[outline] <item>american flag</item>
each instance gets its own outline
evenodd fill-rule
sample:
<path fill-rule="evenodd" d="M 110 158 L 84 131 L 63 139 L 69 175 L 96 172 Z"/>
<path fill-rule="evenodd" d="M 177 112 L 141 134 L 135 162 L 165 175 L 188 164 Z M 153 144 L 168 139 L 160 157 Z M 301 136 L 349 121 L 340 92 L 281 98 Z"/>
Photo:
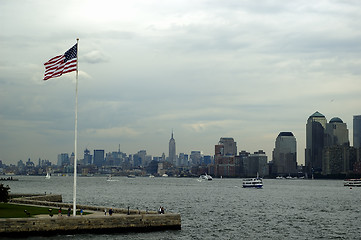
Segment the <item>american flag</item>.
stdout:
<path fill-rule="evenodd" d="M 77 44 L 74 45 L 74 46 L 67 51 L 62 55 L 57 56 L 50 59 L 48 62 L 44 63 L 45 69 L 44 81 L 49 79 L 52 78 L 58 77 L 65 73 L 71 72 L 77 70 Z"/>

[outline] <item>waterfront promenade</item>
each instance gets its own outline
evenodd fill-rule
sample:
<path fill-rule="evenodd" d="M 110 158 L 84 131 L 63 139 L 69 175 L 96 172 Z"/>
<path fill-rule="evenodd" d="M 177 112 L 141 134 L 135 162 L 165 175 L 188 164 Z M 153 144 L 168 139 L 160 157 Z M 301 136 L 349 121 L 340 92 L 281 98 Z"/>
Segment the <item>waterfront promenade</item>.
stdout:
<path fill-rule="evenodd" d="M 59 216 L 56 214 L 52 216 L 48 215 L 40 215 L 30 218 L 12 218 L 0 219 L 0 235 L 12 237 L 17 236 L 43 235 L 90 233 L 103 233 L 126 232 L 153 231 L 177 229 L 181 229 L 181 218 L 180 214 L 174 213 L 170 213 L 160 214 L 154 211 L 147 211 L 113 208 L 113 213 L 110 217 L 108 210 L 106 214 L 104 210 L 109 208 L 98 206 L 77 205 L 77 211 L 82 209 L 88 213 L 87 215 L 68 216 L 64 214 Z M 54 209 L 66 209 L 73 206 L 71 204 L 59 202 L 61 195 L 43 195 L 39 196 L 16 198 L 12 199 L 12 203 L 23 204 L 27 204 L 39 206 L 45 206 Z M 45 199 L 53 199 L 57 200 L 53 202 L 47 201 L 42 201 Z"/>

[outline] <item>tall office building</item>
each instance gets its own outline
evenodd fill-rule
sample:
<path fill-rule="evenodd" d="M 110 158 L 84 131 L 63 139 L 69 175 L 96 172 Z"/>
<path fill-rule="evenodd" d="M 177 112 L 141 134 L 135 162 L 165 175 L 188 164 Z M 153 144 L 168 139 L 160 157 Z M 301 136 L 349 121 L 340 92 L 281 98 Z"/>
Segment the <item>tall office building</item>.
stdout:
<path fill-rule="evenodd" d="M 93 158 L 94 162 L 93 161 L 94 165 L 99 166 L 97 167 L 103 166 L 105 158 L 104 157 L 104 150 L 94 150 Z"/>
<path fill-rule="evenodd" d="M 147 164 L 146 159 L 147 153 L 146 155 L 146 150 L 142 150 L 138 151 L 138 153 L 133 155 L 133 165 L 134 167 L 143 166 L 147 166 L 148 162 Z"/>
<path fill-rule="evenodd" d="M 223 138 L 223 137 L 219 139 L 218 145 L 215 145 L 215 149 L 214 168 L 215 176 L 220 177 L 235 177 L 239 175 L 240 173 L 240 158 L 236 156 L 237 154 L 237 147 L 236 143 L 233 138 Z"/>
<path fill-rule="evenodd" d="M 275 142 L 275 147 L 273 153 L 274 173 L 278 175 L 288 175 L 297 173 L 297 148 L 296 139 L 292 132 L 280 132 Z"/>
<path fill-rule="evenodd" d="M 307 174 L 317 173 L 321 173 L 322 169 L 322 153 L 324 145 L 324 137 L 326 125 L 327 120 L 326 120 L 325 116 L 317 111 L 309 117 L 307 121 L 306 128 L 306 138 L 305 161 L 305 165 Z"/>
<path fill-rule="evenodd" d="M 86 165 L 91 165 L 92 163 L 92 155 L 90 155 L 90 151 L 86 148 L 84 151 L 84 158 L 83 162 L 84 160 L 83 164 Z"/>
<path fill-rule="evenodd" d="M 361 148 L 361 115 L 357 115 L 353 116 L 353 146 L 356 148 Z"/>
<path fill-rule="evenodd" d="M 70 165 L 74 165 L 75 155 L 73 151 L 69 159 L 70 163 Z"/>
<path fill-rule="evenodd" d="M 217 144 L 222 146 L 221 151 L 221 155 L 225 156 L 229 155 L 232 156 L 236 156 L 237 154 L 237 144 L 234 140 L 233 138 L 227 138 L 221 137 L 219 143 Z"/>
<path fill-rule="evenodd" d="M 267 158 L 268 160 L 266 153 L 262 150 L 257 151 L 259 152 L 254 152 L 254 154 L 250 154 L 245 158 L 243 158 L 243 162 L 244 172 L 247 177 L 254 177 L 258 174 L 260 175 L 259 176 L 263 177 L 268 175 Z"/>
<path fill-rule="evenodd" d="M 325 139 L 324 145 L 327 146 L 332 146 L 336 145 L 349 146 L 349 136 L 347 126 L 340 118 L 336 117 L 334 117 L 326 124 Z"/>
<path fill-rule="evenodd" d="M 58 166 L 69 165 L 70 163 L 68 153 L 60 153 L 62 154 L 58 154 L 58 159 L 57 164 Z"/>
<path fill-rule="evenodd" d="M 178 162 L 177 166 L 188 166 L 188 154 L 182 153 L 180 153 L 178 158 Z"/>
<path fill-rule="evenodd" d="M 202 155 L 203 155 L 201 151 L 191 151 L 191 153 L 189 157 L 190 158 L 189 162 L 190 160 L 190 165 L 199 165 L 201 163 Z"/>
<path fill-rule="evenodd" d="M 171 139 L 169 141 L 169 162 L 175 165 L 177 163 L 176 160 L 176 145 L 175 140 L 173 136 L 173 132 L 172 130 Z"/>
<path fill-rule="evenodd" d="M 323 154 L 322 167 L 322 175 L 342 174 L 346 174 L 352 169 L 350 162 L 352 162 L 352 155 L 350 155 L 349 140 L 347 125 L 338 117 L 333 117 L 326 125 L 325 138 Z"/>

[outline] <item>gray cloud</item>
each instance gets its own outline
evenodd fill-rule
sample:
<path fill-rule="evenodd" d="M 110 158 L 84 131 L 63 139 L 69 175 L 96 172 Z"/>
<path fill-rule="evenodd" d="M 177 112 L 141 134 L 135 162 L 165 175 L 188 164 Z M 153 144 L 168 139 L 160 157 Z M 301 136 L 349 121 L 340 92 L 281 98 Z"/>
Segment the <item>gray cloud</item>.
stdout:
<path fill-rule="evenodd" d="M 359 81 L 360 4 L 356 1 L 322 1 L 316 4 L 302 1 L 225 1 L 143 1 L 119 2 L 110 0 L 102 3 L 90 3 L 67 1 L 60 5 L 54 14 L 53 3 L 47 1 L 33 2 L 0 2 L 3 13 L 0 17 L 1 30 L 0 37 L 1 45 L 0 54 L 7 57 L 0 60 L 0 135 L 0 159 L 7 163 L 14 163 L 19 160 L 45 158 L 55 162 L 58 153 L 73 151 L 74 123 L 75 74 L 71 73 L 58 78 L 42 82 L 44 70 L 43 63 L 53 56 L 63 53 L 73 45 L 79 36 L 79 153 L 84 148 L 102 148 L 108 151 L 116 150 L 120 144 L 123 151 L 131 153 L 145 148 L 151 155 L 160 155 L 167 152 L 171 128 L 175 131 L 178 152 L 188 152 L 201 149 L 205 154 L 213 154 L 215 145 L 222 136 L 234 137 L 238 144 L 238 148 L 253 152 L 263 148 L 270 158 L 275 139 L 280 131 L 293 131 L 298 141 L 298 160 L 302 163 L 305 144 L 305 126 L 308 116 L 318 110 L 329 119 L 335 116 L 341 117 L 348 125 L 352 134 L 352 116 L 357 114 L 361 88 Z"/>
<path fill-rule="evenodd" d="M 84 56 L 80 57 L 79 56 L 79 61 L 83 61 L 87 63 L 94 64 L 99 63 L 103 63 L 108 61 L 108 57 L 104 55 L 105 54 L 97 50 L 93 50 L 93 51 L 86 53 Z"/>

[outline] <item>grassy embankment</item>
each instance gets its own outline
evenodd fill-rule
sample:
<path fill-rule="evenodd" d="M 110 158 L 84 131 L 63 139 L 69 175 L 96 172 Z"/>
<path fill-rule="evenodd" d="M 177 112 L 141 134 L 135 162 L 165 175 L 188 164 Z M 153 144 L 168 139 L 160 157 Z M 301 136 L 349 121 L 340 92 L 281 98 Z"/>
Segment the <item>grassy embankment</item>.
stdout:
<path fill-rule="evenodd" d="M 33 206 L 23 205 L 4 203 L 0 203 L 0 218 L 20 218 L 33 217 L 36 215 L 40 215 L 45 214 L 49 216 L 50 212 L 48 207 L 39 207 Z M 53 208 L 51 212 L 51 214 L 57 216 L 59 208 Z M 68 211 L 67 209 L 62 209 L 62 216 L 67 215 Z M 84 212 L 83 215 L 90 214 L 91 213 Z M 77 211 L 77 215 L 80 215 L 79 211 Z M 72 210 L 71 213 L 72 215 Z"/>

